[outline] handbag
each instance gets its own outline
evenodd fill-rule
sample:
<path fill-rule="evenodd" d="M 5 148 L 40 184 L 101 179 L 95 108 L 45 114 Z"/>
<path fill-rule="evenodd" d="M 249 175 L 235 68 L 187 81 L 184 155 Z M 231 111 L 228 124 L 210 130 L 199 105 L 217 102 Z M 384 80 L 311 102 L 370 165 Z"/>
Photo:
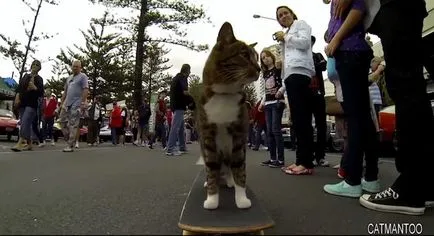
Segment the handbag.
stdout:
<path fill-rule="evenodd" d="M 326 114 L 332 116 L 343 115 L 344 113 L 343 109 L 340 103 L 341 102 L 338 102 L 337 98 L 334 94 L 333 96 L 329 96 L 325 97 L 326 109 Z"/>

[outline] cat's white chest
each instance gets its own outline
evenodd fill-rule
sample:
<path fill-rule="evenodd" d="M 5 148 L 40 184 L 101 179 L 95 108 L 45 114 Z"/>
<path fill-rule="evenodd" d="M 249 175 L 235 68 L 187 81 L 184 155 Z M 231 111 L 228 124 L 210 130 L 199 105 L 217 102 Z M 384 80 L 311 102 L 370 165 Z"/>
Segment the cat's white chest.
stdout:
<path fill-rule="evenodd" d="M 224 124 L 231 123 L 238 120 L 238 116 L 240 111 L 240 107 L 239 102 L 242 97 L 240 94 L 214 94 L 210 99 L 204 106 L 204 109 L 207 115 L 208 121 L 210 123 L 220 124 Z"/>

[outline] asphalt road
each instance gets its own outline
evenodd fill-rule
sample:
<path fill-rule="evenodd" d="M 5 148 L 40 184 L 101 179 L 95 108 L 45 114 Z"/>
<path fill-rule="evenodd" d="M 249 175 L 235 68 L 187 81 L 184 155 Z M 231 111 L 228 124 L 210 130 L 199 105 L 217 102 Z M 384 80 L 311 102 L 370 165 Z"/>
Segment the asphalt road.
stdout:
<path fill-rule="evenodd" d="M 202 167 L 196 164 L 199 154 L 197 144 L 189 145 L 190 153 L 177 158 L 164 156 L 162 151 L 130 146 L 124 147 L 113 147 L 106 145 L 90 148 L 82 144 L 83 148 L 73 153 L 61 153 L 62 146 L 38 148 L 31 152 L 14 153 L 8 150 L 14 143 L 0 143 L 0 234 L 168 234 L 181 234 L 177 224 L 183 204 L 192 182 L 198 172 Z M 368 234 L 368 224 L 383 223 L 422 223 L 424 234 L 434 234 L 434 210 L 430 209 L 423 217 L 416 217 L 379 213 L 362 208 L 357 200 L 331 196 L 324 193 L 321 187 L 327 183 L 337 182 L 336 171 L 331 168 L 318 168 L 314 176 L 287 176 L 277 169 L 259 166 L 259 162 L 265 158 L 266 151 L 248 151 L 248 183 L 277 224 L 273 229 L 267 230 L 265 234 Z M 389 159 L 381 162 L 380 166 L 382 182 L 387 186 L 394 180 L 396 174 L 393 162 Z M 327 157 L 332 164 L 338 163 L 337 155 Z M 286 151 L 287 159 L 293 161 L 294 152 Z"/>

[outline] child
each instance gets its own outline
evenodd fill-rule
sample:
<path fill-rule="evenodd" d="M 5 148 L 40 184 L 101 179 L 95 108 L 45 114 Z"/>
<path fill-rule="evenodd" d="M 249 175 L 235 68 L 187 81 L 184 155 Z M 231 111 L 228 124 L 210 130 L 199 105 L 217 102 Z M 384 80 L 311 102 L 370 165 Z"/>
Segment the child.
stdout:
<path fill-rule="evenodd" d="M 335 17 L 339 2 L 336 0 L 332 0 L 331 5 L 331 17 L 328 29 L 328 39 L 331 39 L 325 50 L 327 56 L 334 57 L 344 100 L 343 107 L 348 125 L 348 145 L 345 151 L 343 162 L 345 172 L 344 181 L 337 184 L 329 184 L 324 186 L 324 191 L 330 194 L 349 197 L 359 198 L 362 194 L 362 189 L 369 192 L 378 192 L 380 189 L 378 178 L 378 158 L 373 141 L 377 138 L 375 129 L 370 112 L 370 100 L 368 88 L 368 76 L 371 58 L 373 53 L 372 50 L 365 40 L 365 31 L 363 23 L 363 17 L 366 12 L 366 9 L 364 0 L 352 0 L 350 10 L 341 17 Z M 363 157 L 366 153 L 366 170 L 363 180 Z"/>

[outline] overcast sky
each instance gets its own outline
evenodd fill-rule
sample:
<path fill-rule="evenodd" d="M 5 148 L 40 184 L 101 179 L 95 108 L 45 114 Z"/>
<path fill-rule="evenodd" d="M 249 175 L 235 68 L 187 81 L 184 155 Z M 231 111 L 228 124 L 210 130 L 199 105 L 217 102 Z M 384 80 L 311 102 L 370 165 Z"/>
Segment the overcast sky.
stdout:
<path fill-rule="evenodd" d="M 286 5 L 293 9 L 299 18 L 304 20 L 311 25 L 313 34 L 318 39 L 314 47 L 314 51 L 323 53 L 325 45 L 323 34 L 327 27 L 329 16 L 329 5 L 323 4 L 321 0 L 190 0 L 190 2 L 204 6 L 206 13 L 211 18 L 212 24 L 203 23 L 186 26 L 188 34 L 187 38 L 201 44 L 206 43 L 213 47 L 220 27 L 226 20 L 232 24 L 237 38 L 249 43 L 258 42 L 257 51 L 274 43 L 272 39 L 272 34 L 281 29 L 277 22 L 261 18 L 257 19 L 252 18 L 253 14 L 274 18 L 276 6 Z M 65 48 L 74 44 L 83 45 L 84 40 L 79 30 L 82 29 L 86 30 L 89 26 L 89 20 L 93 17 L 101 17 L 106 7 L 91 5 L 88 0 L 59 0 L 60 4 L 56 7 L 46 4 L 42 6 L 35 32 L 44 32 L 54 34 L 59 33 L 52 39 L 38 42 L 36 57 L 42 61 L 42 67 L 41 76 L 45 79 L 51 78 L 51 63 L 47 58 L 54 58 L 59 53 L 61 48 Z M 22 25 L 22 19 L 33 21 L 34 14 L 19 0 L 0 0 L 0 8 L 2 12 L 0 16 L 0 32 L 23 43 L 27 42 Z M 169 72 L 175 74 L 183 63 L 189 63 L 192 67 L 192 73 L 201 76 L 204 63 L 209 52 L 198 53 L 176 46 L 166 45 L 172 50 L 168 56 L 173 67 Z M 15 69 L 10 59 L 0 58 L 0 76 L 8 78 Z M 155 35 L 159 34 L 158 29 L 147 32 Z M 36 5 L 39 0 L 28 0 Z M 19 71 L 15 71 L 16 76 Z"/>

